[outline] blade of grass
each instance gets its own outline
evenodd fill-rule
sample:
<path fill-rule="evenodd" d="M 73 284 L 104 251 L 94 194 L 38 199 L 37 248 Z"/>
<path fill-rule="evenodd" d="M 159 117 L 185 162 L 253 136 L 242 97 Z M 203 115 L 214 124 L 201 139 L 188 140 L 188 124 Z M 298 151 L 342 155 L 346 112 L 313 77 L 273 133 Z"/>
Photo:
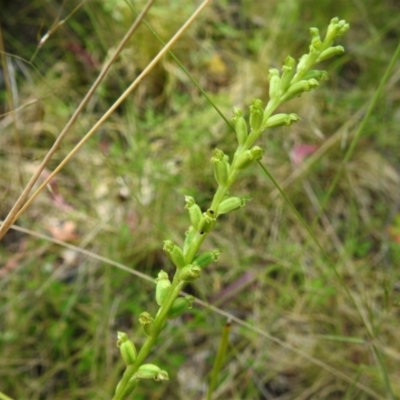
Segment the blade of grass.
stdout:
<path fill-rule="evenodd" d="M 360 344 L 366 344 L 366 341 L 363 339 L 355 337 L 350 337 L 334 335 L 317 335 L 318 338 L 334 341 L 344 342 Z"/>
<path fill-rule="evenodd" d="M 231 328 L 231 324 L 229 319 L 225 325 L 222 332 L 220 343 L 214 363 L 211 373 L 210 382 L 207 394 L 207 400 L 212 400 L 212 395 L 214 391 L 217 386 L 218 380 L 219 375 L 225 361 L 227 348 L 229 343 L 229 335 Z"/>
<path fill-rule="evenodd" d="M 49 30 L 40 40 L 36 49 L 34 53 L 30 59 L 30 63 L 32 63 L 42 47 L 52 34 L 54 34 L 57 29 L 61 27 L 64 23 L 74 15 L 84 3 L 85 2 L 81 2 L 72 10 L 70 14 L 67 15 L 64 19 L 60 20 L 59 19 L 59 15 L 61 14 L 62 8 L 60 8 L 60 10 L 59 14 L 56 19 L 57 19 L 57 22 L 54 22 L 52 26 Z"/>

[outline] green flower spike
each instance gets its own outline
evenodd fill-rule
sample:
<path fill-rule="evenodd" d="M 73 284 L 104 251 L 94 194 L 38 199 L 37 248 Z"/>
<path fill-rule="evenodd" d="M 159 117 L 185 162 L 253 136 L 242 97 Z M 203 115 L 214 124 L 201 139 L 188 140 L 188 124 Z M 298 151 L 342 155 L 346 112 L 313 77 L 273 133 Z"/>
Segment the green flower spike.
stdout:
<path fill-rule="evenodd" d="M 185 258 L 182 249 L 176 245 L 170 240 L 165 240 L 163 249 L 168 255 L 170 259 L 173 263 L 178 269 L 182 268 L 186 265 L 185 260 Z"/>
<path fill-rule="evenodd" d="M 224 152 L 218 149 L 214 149 L 214 155 L 211 159 L 212 164 L 213 162 L 215 179 L 219 185 L 226 185 L 228 179 L 229 167 L 229 161 L 228 163 L 229 158 L 228 156 L 224 154 Z"/>
<path fill-rule="evenodd" d="M 117 345 L 120 349 L 121 354 L 123 359 L 127 366 L 132 365 L 135 361 L 137 356 L 137 352 L 135 347 L 132 341 L 128 339 L 128 337 L 126 333 L 122 332 L 118 332 L 118 338 Z"/>
<path fill-rule="evenodd" d="M 263 117 L 264 113 L 264 109 L 262 100 L 258 99 L 254 99 L 250 107 L 250 116 L 249 121 L 252 131 L 256 131 L 256 132 L 260 130 L 262 126 Z"/>
<path fill-rule="evenodd" d="M 213 262 L 217 262 L 221 253 L 220 250 L 216 249 L 215 250 L 206 252 L 204 252 L 196 256 L 193 261 L 193 264 L 199 266 L 202 270 Z"/>
<path fill-rule="evenodd" d="M 193 296 L 186 296 L 184 297 L 180 297 L 176 299 L 175 300 L 172 305 L 167 315 L 168 319 L 171 319 L 179 317 L 193 307 L 193 303 L 195 299 Z"/>
<path fill-rule="evenodd" d="M 201 269 L 198 265 L 190 264 L 189 264 L 179 271 L 179 276 L 178 276 L 181 281 L 190 282 L 195 280 L 199 278 L 201 273 Z"/>
<path fill-rule="evenodd" d="M 234 115 L 232 121 L 237 136 L 237 140 L 239 145 L 239 148 L 243 146 L 245 143 L 247 139 L 248 135 L 248 131 L 247 124 L 245 120 L 242 115 L 241 111 L 236 108 L 235 107 L 233 111 Z"/>
<path fill-rule="evenodd" d="M 127 368 L 116 390 L 115 399 L 121 400 L 131 395 L 135 385 L 142 379 L 168 380 L 168 373 L 152 363 L 139 366 L 148 356 L 168 320 L 178 317 L 193 307 L 194 296 L 178 297 L 178 293 L 184 287 L 186 282 L 192 282 L 201 275 L 202 270 L 217 260 L 220 254 L 219 250 L 199 252 L 205 238 L 213 229 L 219 216 L 243 207 L 250 198 L 244 197 L 230 196 L 228 191 L 235 182 L 240 172 L 262 158 L 264 149 L 257 146 L 251 147 L 260 136 L 264 129 L 288 125 L 298 121 L 299 117 L 295 114 L 280 113 L 273 115 L 281 104 L 319 86 L 320 83 L 328 78 L 326 71 L 314 69 L 317 63 L 344 52 L 343 46 L 334 46 L 334 41 L 349 29 L 349 24 L 337 18 L 332 18 L 324 40 L 321 39 L 319 29 L 310 28 L 311 39 L 308 54 L 303 55 L 297 63 L 292 57 L 287 56 L 281 71 L 273 68 L 269 70 L 269 92 L 270 98 L 265 108 L 262 101 L 258 99 L 253 100 L 250 107 L 250 114 L 248 122 L 243 118 L 241 110 L 233 109 L 232 125 L 237 137 L 238 144 L 231 166 L 228 157 L 222 150 L 215 149 L 212 160 L 215 178 L 219 186 L 214 195 L 209 209 L 204 213 L 191 196 L 184 196 L 191 224 L 187 231 L 182 249 L 170 240 L 165 240 L 163 249 L 176 267 L 174 278 L 171 282 L 166 271 L 160 271 L 156 280 L 155 298 L 159 308 L 154 318 L 147 311 L 140 314 L 139 321 L 147 337 L 138 354 L 134 345 L 123 332 L 118 332 L 118 346 Z"/>
<path fill-rule="evenodd" d="M 139 322 L 142 326 L 145 334 L 150 337 L 154 334 L 155 330 L 155 325 L 153 317 L 147 312 L 142 312 L 139 317 Z"/>
<path fill-rule="evenodd" d="M 156 381 L 170 380 L 167 372 L 163 370 L 162 370 L 157 366 L 154 364 L 144 364 L 140 366 L 138 370 L 134 375 L 132 379 L 153 379 Z"/>
<path fill-rule="evenodd" d="M 202 212 L 200 208 L 195 202 L 194 198 L 190 196 L 185 196 L 185 199 L 186 203 L 185 208 L 188 209 L 190 221 L 194 229 L 198 229 L 200 221 L 201 221 L 202 217 Z"/>
<path fill-rule="evenodd" d="M 159 306 L 162 306 L 170 291 L 171 285 L 171 283 L 168 277 L 168 274 L 162 270 L 158 273 L 158 278 L 156 278 L 156 301 Z"/>

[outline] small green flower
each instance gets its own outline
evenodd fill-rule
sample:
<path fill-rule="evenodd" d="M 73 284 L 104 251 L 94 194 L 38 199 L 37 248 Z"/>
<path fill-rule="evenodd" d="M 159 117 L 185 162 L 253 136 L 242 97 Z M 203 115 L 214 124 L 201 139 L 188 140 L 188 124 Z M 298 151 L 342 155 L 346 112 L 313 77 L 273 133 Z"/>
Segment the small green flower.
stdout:
<path fill-rule="evenodd" d="M 242 115 L 241 111 L 236 108 L 235 107 L 233 111 L 234 115 L 232 119 L 232 120 L 237 137 L 239 147 L 242 147 L 245 143 L 247 139 L 248 135 L 248 129 L 247 124 L 245 120 Z"/>
<path fill-rule="evenodd" d="M 193 261 L 193 264 L 198 266 L 202 269 L 203 269 L 213 262 L 217 262 L 220 254 L 220 250 L 216 249 L 212 251 L 210 251 L 204 252 L 196 256 Z"/>
<path fill-rule="evenodd" d="M 184 242 L 183 251 L 186 257 L 191 246 L 194 242 L 198 234 L 198 230 L 193 226 L 190 226 L 188 230 L 185 233 L 185 238 Z M 187 263 L 188 263 L 186 259 L 185 259 Z"/>
<path fill-rule="evenodd" d="M 282 68 L 282 75 L 280 81 L 280 93 L 284 93 L 287 91 L 294 76 L 296 71 L 295 67 L 296 63 L 294 59 L 292 57 L 288 56 L 287 56 L 285 60 L 284 64 Z M 270 92 L 271 90 L 271 82 L 270 84 Z"/>
<path fill-rule="evenodd" d="M 326 71 L 320 70 L 310 70 L 306 72 L 303 78 L 305 79 L 303 80 L 313 79 L 311 78 L 315 79 L 320 82 L 320 81 L 324 81 L 328 80 L 328 75 Z"/>
<path fill-rule="evenodd" d="M 296 74 L 294 78 L 295 79 L 298 81 L 299 77 L 304 75 L 311 66 L 309 61 L 310 57 L 310 55 L 308 54 L 303 54 L 305 55 L 301 56 L 296 69 Z"/>
<path fill-rule="evenodd" d="M 164 243 L 163 249 L 168 255 L 170 259 L 173 263 L 178 269 L 182 268 L 186 265 L 185 260 L 184 254 L 181 248 L 173 243 L 171 240 L 165 240 Z"/>
<path fill-rule="evenodd" d="M 327 33 L 325 38 L 324 41 L 324 47 L 327 48 L 331 46 L 335 40 L 346 32 L 350 27 L 350 25 L 344 20 L 338 20 L 340 19 L 336 17 L 331 20 L 331 21 L 328 27 Z"/>
<path fill-rule="evenodd" d="M 344 46 L 334 46 L 322 51 L 317 60 L 317 62 L 320 62 L 335 56 L 343 54 L 345 51 L 343 47 Z"/>
<path fill-rule="evenodd" d="M 197 265 L 193 264 L 189 264 L 179 271 L 179 276 L 178 274 L 179 279 L 186 282 L 190 282 L 195 280 L 199 278 L 201 273 L 201 268 Z"/>
<path fill-rule="evenodd" d="M 128 339 L 128 337 L 126 333 L 122 332 L 118 332 L 118 338 L 117 345 L 120 349 L 121 355 L 123 359 L 127 366 L 132 365 L 135 361 L 137 356 L 137 352 L 135 347 L 132 341 Z"/>
<path fill-rule="evenodd" d="M 250 119 L 249 121 L 252 131 L 259 131 L 261 128 L 263 119 L 264 111 L 263 103 L 262 101 L 258 99 L 254 99 L 250 107 Z"/>
<path fill-rule="evenodd" d="M 195 202 L 194 198 L 190 196 L 185 196 L 185 199 L 186 203 L 185 208 L 188 209 L 190 221 L 194 229 L 198 229 L 199 224 L 202 217 L 202 213 L 200 208 Z"/>
<path fill-rule="evenodd" d="M 148 336 L 152 336 L 153 335 L 155 331 L 155 327 L 154 318 L 147 312 L 142 312 L 139 317 L 139 323 L 141 324 L 145 334 Z"/>
<path fill-rule="evenodd" d="M 322 48 L 323 44 L 320 37 L 319 32 L 320 31 L 316 28 L 310 28 L 310 32 L 312 37 L 311 46 L 313 48 L 316 50 L 320 50 Z"/>
<path fill-rule="evenodd" d="M 238 170 L 242 170 L 250 166 L 252 163 L 261 159 L 264 152 L 262 148 L 258 146 L 254 146 L 254 147 L 241 153 L 239 157 L 237 162 L 236 167 Z"/>
<path fill-rule="evenodd" d="M 228 163 L 229 158 L 228 156 L 224 154 L 224 152 L 218 149 L 214 149 L 214 155 L 211 159 L 212 164 L 213 162 L 215 179 L 219 185 L 226 185 L 228 179 L 229 169 L 229 161 Z"/>
<path fill-rule="evenodd" d="M 269 71 L 268 80 L 269 78 L 269 96 L 271 100 L 274 100 L 279 101 L 280 98 L 282 93 L 281 92 L 281 80 L 279 74 L 279 70 L 278 70 L 274 68 L 270 68 Z"/>
<path fill-rule="evenodd" d="M 202 234 L 210 232 L 214 227 L 216 222 L 216 218 L 215 211 L 213 210 L 206 210 L 208 211 L 202 214 L 202 218 L 199 225 L 199 232 Z"/>
<path fill-rule="evenodd" d="M 225 214 L 243 207 L 245 206 L 246 202 L 250 200 L 250 198 L 248 197 L 231 197 L 222 201 L 218 207 L 218 215 L 220 215 Z"/>
<path fill-rule="evenodd" d="M 167 315 L 168 319 L 171 319 L 179 317 L 193 307 L 193 303 L 195 299 L 193 296 L 186 296 L 184 297 L 180 297 L 176 299 L 175 300 L 172 305 Z"/>
<path fill-rule="evenodd" d="M 293 113 L 291 114 L 285 114 L 281 113 L 283 114 L 276 114 L 267 119 L 266 126 L 268 128 L 273 128 L 281 126 L 287 126 L 300 120 L 299 116 L 298 115 Z"/>
<path fill-rule="evenodd" d="M 319 86 L 319 84 L 317 80 L 312 78 L 313 79 L 306 80 L 302 80 L 294 84 L 292 84 L 287 92 L 283 97 L 283 101 L 287 101 L 299 96 L 303 93 Z"/>
<path fill-rule="evenodd" d="M 162 306 L 168 296 L 170 292 L 171 287 L 171 283 L 168 277 L 168 274 L 162 270 L 161 270 L 158 275 L 158 276 L 155 281 L 156 281 L 156 301 L 159 306 Z"/>
<path fill-rule="evenodd" d="M 144 364 L 140 366 L 138 370 L 134 375 L 132 379 L 153 379 L 157 381 L 169 380 L 169 377 L 167 372 L 163 370 L 162 370 L 157 366 L 154 364 Z"/>

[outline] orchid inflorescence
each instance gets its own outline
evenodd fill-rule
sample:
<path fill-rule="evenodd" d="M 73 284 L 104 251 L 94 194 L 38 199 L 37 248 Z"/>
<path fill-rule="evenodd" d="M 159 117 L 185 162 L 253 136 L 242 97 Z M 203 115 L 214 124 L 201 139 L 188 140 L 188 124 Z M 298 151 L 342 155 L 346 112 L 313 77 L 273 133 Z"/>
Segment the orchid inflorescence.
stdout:
<path fill-rule="evenodd" d="M 140 314 L 139 321 L 147 338 L 138 352 L 126 333 L 118 332 L 118 346 L 126 366 L 124 374 L 116 389 L 114 400 L 122 399 L 132 392 L 138 381 L 142 379 L 168 380 L 168 373 L 154 364 L 144 363 L 155 342 L 168 320 L 180 316 L 192 307 L 194 300 L 193 296 L 180 297 L 180 292 L 186 284 L 199 278 L 206 267 L 219 259 L 220 250 L 216 249 L 212 251 L 200 252 L 200 247 L 210 232 L 214 229 L 219 216 L 244 207 L 250 198 L 229 195 L 229 190 L 236 180 L 240 172 L 262 159 L 264 149 L 253 145 L 266 129 L 290 125 L 300 120 L 299 115 L 283 113 L 272 115 L 279 106 L 288 101 L 318 87 L 321 82 L 329 79 L 326 71 L 314 69 L 315 64 L 341 54 L 345 51 L 342 46 L 333 46 L 334 41 L 349 29 L 349 23 L 334 17 L 330 23 L 324 40 L 321 40 L 318 28 L 309 28 L 312 38 L 308 53 L 302 56 L 298 63 L 290 56 L 286 57 L 281 70 L 269 69 L 269 102 L 264 106 L 262 100 L 254 99 L 251 104 L 248 122 L 244 117 L 242 112 L 238 109 L 233 110 L 232 126 L 236 134 L 238 145 L 231 162 L 229 156 L 219 149 L 215 149 L 211 162 L 213 166 L 217 189 L 209 208 L 203 212 L 192 196 L 185 196 L 186 208 L 191 219 L 182 248 L 170 240 L 165 240 L 163 249 L 176 269 L 172 282 L 166 272 L 161 269 L 156 280 L 155 300 L 159 308 L 157 313 L 153 316 L 147 311 Z"/>

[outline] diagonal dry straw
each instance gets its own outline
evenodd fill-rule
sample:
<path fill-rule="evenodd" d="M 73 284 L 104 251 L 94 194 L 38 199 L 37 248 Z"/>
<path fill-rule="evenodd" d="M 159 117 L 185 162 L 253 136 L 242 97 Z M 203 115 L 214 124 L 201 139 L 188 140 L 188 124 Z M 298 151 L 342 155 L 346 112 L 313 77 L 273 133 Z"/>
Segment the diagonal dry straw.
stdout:
<path fill-rule="evenodd" d="M 26 202 L 18 211 L 18 206 L 16 209 L 13 217 L 8 216 L 3 224 L 0 228 L 0 241 L 3 236 L 2 231 L 6 232 L 7 225 L 10 226 L 19 218 L 37 196 L 57 173 L 65 166 L 68 162 L 86 142 L 109 117 L 130 94 L 139 84 L 158 62 L 170 49 L 173 45 L 186 30 L 208 4 L 212 0 L 205 0 L 198 8 L 156 56 L 135 80 L 92 128 L 80 141 L 62 162 L 58 166 L 45 180 Z M 5 223 L 8 217 L 9 222 Z M 29 190 L 26 195 L 28 195 Z"/>
<path fill-rule="evenodd" d="M 75 111 L 70 119 L 39 166 L 10 211 L 0 227 L 0 240 L 4 237 L 5 233 L 9 230 L 11 226 L 19 217 L 42 189 L 54 176 L 59 170 L 57 168 L 49 178 L 32 196 L 25 204 L 25 202 L 29 195 L 29 194 L 40 175 L 58 148 L 60 144 L 88 102 L 99 85 L 106 75 L 112 65 L 121 52 L 127 42 L 136 30 L 155 0 L 149 0 L 128 31 L 118 46 L 112 57 L 107 62 L 94 83 Z"/>

